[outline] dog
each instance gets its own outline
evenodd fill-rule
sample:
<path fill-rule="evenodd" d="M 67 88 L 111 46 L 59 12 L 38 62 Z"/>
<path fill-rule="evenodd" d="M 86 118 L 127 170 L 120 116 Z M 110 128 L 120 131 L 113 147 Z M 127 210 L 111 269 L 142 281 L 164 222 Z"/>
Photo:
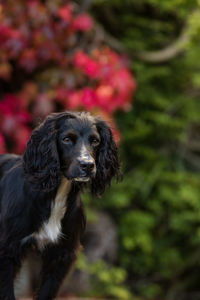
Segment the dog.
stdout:
<path fill-rule="evenodd" d="M 105 121 L 97 117 L 92 117 L 89 113 L 81 112 L 63 112 L 50 114 L 32 133 L 23 155 L 5 154 L 0 155 L 0 300 L 15 300 L 14 289 L 14 279 L 28 250 L 34 248 L 42 258 L 42 267 L 39 286 L 36 292 L 35 299 L 40 300 L 50 300 L 54 298 L 64 277 L 69 273 L 76 259 L 77 253 L 80 247 L 80 238 L 84 231 L 86 222 L 80 195 L 84 187 L 88 187 L 93 195 L 99 197 L 110 184 L 112 178 L 120 178 L 120 170 L 117 146 L 114 141 L 111 130 Z"/>

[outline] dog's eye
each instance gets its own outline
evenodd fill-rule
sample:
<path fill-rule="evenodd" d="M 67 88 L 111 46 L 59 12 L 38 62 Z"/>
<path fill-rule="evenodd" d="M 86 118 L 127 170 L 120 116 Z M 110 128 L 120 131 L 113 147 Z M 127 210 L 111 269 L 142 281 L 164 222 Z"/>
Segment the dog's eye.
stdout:
<path fill-rule="evenodd" d="M 77 136 L 73 133 L 69 132 L 71 133 L 67 133 L 63 139 L 63 142 L 66 144 L 75 144 L 77 139 Z"/>
<path fill-rule="evenodd" d="M 95 147 L 96 146 L 98 146 L 100 142 L 99 139 L 96 138 L 92 138 L 90 142 L 91 142 L 91 145 Z"/>
<path fill-rule="evenodd" d="M 65 137 L 64 139 L 63 137 L 63 141 L 66 143 L 71 143 L 72 141 L 69 137 Z"/>

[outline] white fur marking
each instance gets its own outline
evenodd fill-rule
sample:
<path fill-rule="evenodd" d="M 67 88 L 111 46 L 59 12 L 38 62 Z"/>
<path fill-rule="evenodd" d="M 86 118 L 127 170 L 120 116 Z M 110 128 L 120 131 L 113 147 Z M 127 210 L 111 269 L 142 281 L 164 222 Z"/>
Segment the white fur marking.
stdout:
<path fill-rule="evenodd" d="M 55 200 L 52 204 L 51 207 L 51 211 L 49 219 L 43 224 L 40 230 L 32 235 L 37 241 L 38 247 L 41 249 L 45 247 L 45 245 L 51 242 L 56 243 L 61 235 L 61 221 L 66 211 L 66 199 L 71 187 L 71 182 L 64 178 L 61 183 L 58 189 Z"/>
<path fill-rule="evenodd" d="M 88 160 L 88 153 L 87 149 L 85 145 L 82 145 L 80 152 L 80 159 L 84 159 L 83 160 L 85 159 Z"/>

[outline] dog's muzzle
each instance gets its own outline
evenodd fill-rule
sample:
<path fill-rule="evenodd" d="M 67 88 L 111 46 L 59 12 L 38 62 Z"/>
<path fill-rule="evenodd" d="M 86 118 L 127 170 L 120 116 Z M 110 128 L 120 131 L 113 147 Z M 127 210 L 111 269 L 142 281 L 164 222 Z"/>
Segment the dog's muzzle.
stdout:
<path fill-rule="evenodd" d="M 89 159 L 91 160 L 79 160 L 79 170 L 80 176 L 79 176 L 73 179 L 76 181 L 85 182 L 91 180 L 89 179 L 95 175 L 95 164 L 93 159 Z"/>

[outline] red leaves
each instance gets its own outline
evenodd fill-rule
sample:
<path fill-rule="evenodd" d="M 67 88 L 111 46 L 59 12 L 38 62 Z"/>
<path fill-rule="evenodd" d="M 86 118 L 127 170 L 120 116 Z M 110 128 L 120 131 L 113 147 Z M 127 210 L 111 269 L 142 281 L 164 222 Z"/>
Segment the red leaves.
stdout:
<path fill-rule="evenodd" d="M 106 46 L 102 47 L 98 44 L 95 49 L 96 39 L 91 37 L 96 33 L 91 29 L 95 26 L 90 15 L 78 12 L 78 5 L 71 1 L 66 1 L 16 0 L 17 1 L 7 0 L 0 8 L 0 81 L 7 81 L 7 85 L 11 87 L 15 84 L 16 76 L 22 79 L 18 91 L 12 94 L 8 88 L 0 101 L 0 152 L 4 152 L 6 146 L 8 151 L 20 153 L 24 148 L 32 127 L 34 127 L 38 120 L 43 118 L 52 111 L 69 109 L 70 110 L 84 109 L 94 113 L 103 114 L 104 118 L 111 120 L 117 140 L 120 136 L 111 115 L 118 109 L 128 110 L 131 106 L 131 97 L 136 85 L 134 79 L 128 69 L 126 60 Z M 87 31 L 91 31 L 88 39 Z"/>

